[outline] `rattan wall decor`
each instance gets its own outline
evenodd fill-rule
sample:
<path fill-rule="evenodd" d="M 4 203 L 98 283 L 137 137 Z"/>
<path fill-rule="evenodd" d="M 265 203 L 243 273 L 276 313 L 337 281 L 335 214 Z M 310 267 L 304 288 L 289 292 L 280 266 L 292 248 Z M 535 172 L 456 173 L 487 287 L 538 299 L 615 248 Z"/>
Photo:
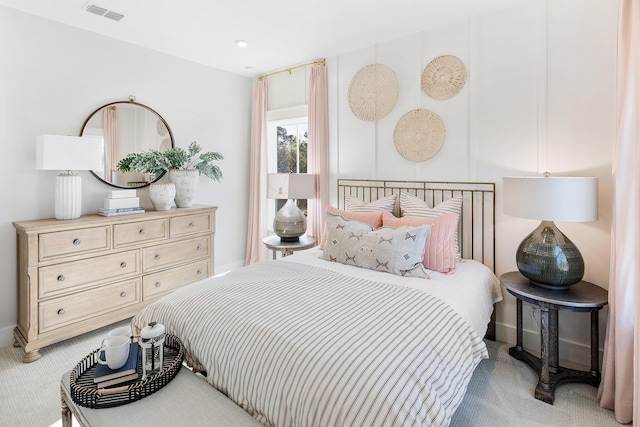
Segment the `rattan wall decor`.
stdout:
<path fill-rule="evenodd" d="M 462 61 L 456 57 L 451 55 L 445 55 L 433 59 L 425 68 L 422 74 L 421 81 L 421 86 L 424 93 L 432 98 L 439 100 L 444 100 L 449 99 L 459 93 L 466 83 L 467 75 L 466 67 Z"/>
<path fill-rule="evenodd" d="M 398 79 L 394 71 L 388 66 L 381 64 L 374 64 L 363 67 L 355 74 L 350 83 L 348 91 L 348 103 L 354 115 L 361 120 L 370 121 L 375 121 L 384 117 L 393 109 L 397 101 L 399 89 L 399 84 Z"/>
<path fill-rule="evenodd" d="M 439 115 L 427 109 L 416 109 L 408 112 L 401 117 L 395 127 L 394 132 L 394 144 L 398 152 L 406 159 L 416 162 L 421 162 L 429 159 L 435 156 L 443 146 L 446 133 L 445 125 Z"/>

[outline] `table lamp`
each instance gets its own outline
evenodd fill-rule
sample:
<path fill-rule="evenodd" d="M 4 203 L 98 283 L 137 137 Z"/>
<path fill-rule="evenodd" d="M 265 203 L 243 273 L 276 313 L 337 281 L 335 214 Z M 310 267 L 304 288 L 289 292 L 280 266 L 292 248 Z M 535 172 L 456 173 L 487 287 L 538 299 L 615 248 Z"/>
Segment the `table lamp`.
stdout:
<path fill-rule="evenodd" d="M 56 179 L 55 196 L 55 218 L 61 220 L 75 219 L 81 216 L 81 177 L 72 171 L 77 170 L 98 170 L 103 168 L 102 151 L 102 138 L 85 136 L 84 137 L 55 135 L 45 135 L 36 136 L 36 169 L 43 170 L 57 170 L 66 171 L 59 174 Z"/>
<path fill-rule="evenodd" d="M 275 174 L 268 174 L 268 190 L 267 197 L 273 199 L 283 199 L 287 201 L 283 207 L 276 213 L 273 224 L 273 228 L 276 235 L 280 237 L 281 241 L 287 242 L 298 241 L 300 236 L 305 235 L 307 223 L 306 217 L 302 211 L 296 205 L 295 199 L 310 199 L 315 197 L 315 175 L 303 173 L 277 173 Z"/>
<path fill-rule="evenodd" d="M 555 226 L 554 221 L 569 222 L 585 222 L 597 220 L 597 177 L 551 177 L 548 172 L 542 177 L 503 177 L 504 203 L 504 213 L 511 216 L 541 220 L 540 225 L 521 242 L 517 250 L 516 259 L 518 269 L 522 275 L 529 279 L 532 284 L 555 290 L 566 290 L 572 285 L 581 281 L 584 274 L 584 260 L 578 248 Z"/>

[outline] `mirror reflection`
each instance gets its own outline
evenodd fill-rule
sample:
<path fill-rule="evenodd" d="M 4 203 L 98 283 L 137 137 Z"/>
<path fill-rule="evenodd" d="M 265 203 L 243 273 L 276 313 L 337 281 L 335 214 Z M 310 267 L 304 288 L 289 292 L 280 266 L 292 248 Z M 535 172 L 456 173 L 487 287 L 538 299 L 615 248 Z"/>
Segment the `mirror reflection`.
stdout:
<path fill-rule="evenodd" d="M 120 101 L 104 105 L 95 110 L 86 120 L 82 127 L 80 136 L 88 135 L 101 137 L 103 142 L 103 169 L 91 171 L 95 176 L 111 186 L 122 188 L 135 188 L 147 186 L 161 177 L 148 174 L 118 171 L 117 166 L 119 161 L 129 153 L 140 152 L 152 149 L 163 151 L 174 146 L 173 135 L 167 123 L 156 111 L 145 105 L 132 101 Z"/>

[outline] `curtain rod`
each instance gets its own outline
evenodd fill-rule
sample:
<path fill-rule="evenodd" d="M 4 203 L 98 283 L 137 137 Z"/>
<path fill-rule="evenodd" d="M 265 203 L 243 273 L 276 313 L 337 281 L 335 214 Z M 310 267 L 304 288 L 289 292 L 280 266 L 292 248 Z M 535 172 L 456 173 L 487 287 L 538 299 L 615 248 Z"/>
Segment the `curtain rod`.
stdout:
<path fill-rule="evenodd" d="M 320 59 L 322 60 L 318 60 L 303 64 L 276 71 L 257 77 L 259 81 L 276 74 L 287 72 L 288 72 L 290 75 L 293 70 L 304 67 L 312 65 L 319 65 L 326 66 L 326 60 L 324 59 Z"/>

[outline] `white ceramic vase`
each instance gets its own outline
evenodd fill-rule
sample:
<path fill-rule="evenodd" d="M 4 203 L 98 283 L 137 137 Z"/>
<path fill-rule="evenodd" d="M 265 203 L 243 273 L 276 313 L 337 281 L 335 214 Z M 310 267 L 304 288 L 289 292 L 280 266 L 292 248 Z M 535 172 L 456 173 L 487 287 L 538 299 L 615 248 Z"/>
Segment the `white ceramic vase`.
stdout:
<path fill-rule="evenodd" d="M 156 211 L 163 211 L 170 210 L 174 201 L 176 193 L 176 188 L 174 183 L 152 183 L 149 187 L 149 196 L 151 200 L 153 206 Z"/>
<path fill-rule="evenodd" d="M 175 198 L 175 203 L 178 208 L 182 208 L 191 207 L 193 199 L 195 195 L 196 188 L 199 181 L 199 172 L 195 169 L 190 169 L 186 170 L 169 170 L 169 181 L 175 184 L 176 193 Z"/>

